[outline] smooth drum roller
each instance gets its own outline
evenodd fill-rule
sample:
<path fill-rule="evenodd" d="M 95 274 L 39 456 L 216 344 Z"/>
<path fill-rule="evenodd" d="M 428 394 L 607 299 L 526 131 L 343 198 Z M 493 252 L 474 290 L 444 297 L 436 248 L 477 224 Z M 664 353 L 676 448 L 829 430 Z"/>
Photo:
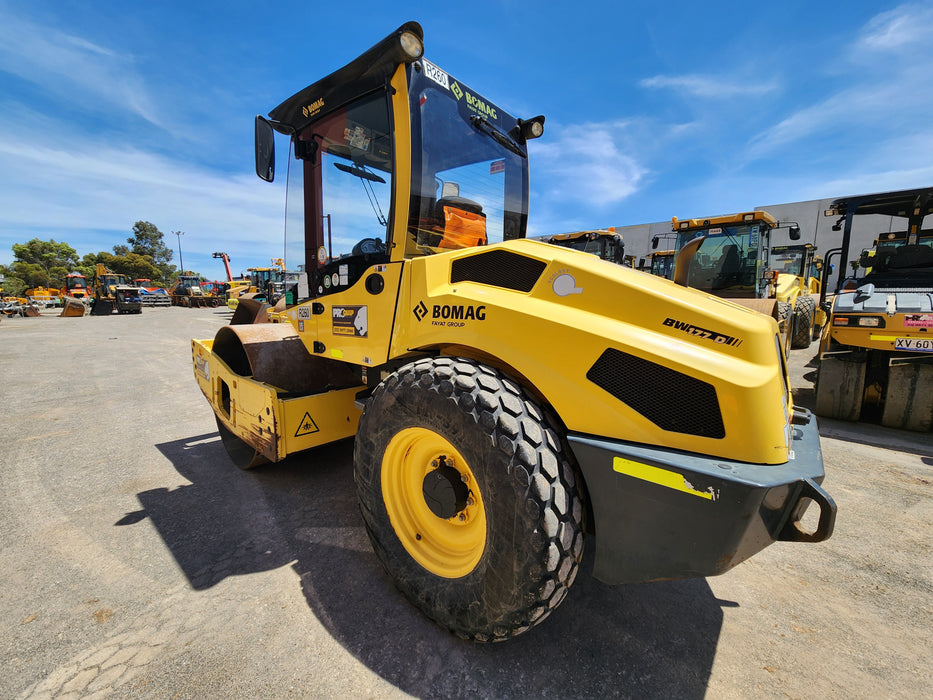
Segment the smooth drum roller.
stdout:
<path fill-rule="evenodd" d="M 259 323 L 254 325 L 223 326 L 214 338 L 213 352 L 237 375 L 270 385 L 276 389 L 277 398 L 282 399 L 308 395 L 359 384 L 359 378 L 344 363 L 310 354 L 290 324 Z M 235 434 L 217 417 L 218 429 L 231 460 L 241 469 L 248 469 L 270 461 L 264 454 L 264 450 L 251 445 Z"/>

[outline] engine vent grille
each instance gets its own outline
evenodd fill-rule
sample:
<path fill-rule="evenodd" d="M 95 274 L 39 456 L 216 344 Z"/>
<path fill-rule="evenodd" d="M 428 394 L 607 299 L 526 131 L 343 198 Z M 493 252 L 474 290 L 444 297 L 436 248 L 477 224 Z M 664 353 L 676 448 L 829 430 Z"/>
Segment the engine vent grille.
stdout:
<path fill-rule="evenodd" d="M 609 347 L 587 372 L 587 378 L 661 428 L 668 431 L 718 439 L 724 438 L 725 433 L 715 387 L 704 381 Z"/>
<path fill-rule="evenodd" d="M 505 250 L 492 250 L 487 252 L 454 260 L 451 266 L 451 283 L 474 282 L 524 292 L 530 292 L 546 267 L 547 263 Z"/>

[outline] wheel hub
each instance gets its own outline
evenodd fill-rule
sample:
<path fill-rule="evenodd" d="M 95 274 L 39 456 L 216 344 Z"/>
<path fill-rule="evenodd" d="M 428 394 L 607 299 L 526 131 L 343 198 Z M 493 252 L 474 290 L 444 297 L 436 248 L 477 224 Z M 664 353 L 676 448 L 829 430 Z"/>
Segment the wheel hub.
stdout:
<path fill-rule="evenodd" d="M 422 483 L 422 491 L 426 504 L 433 514 L 439 518 L 446 520 L 452 518 L 466 507 L 469 494 L 468 486 L 463 482 L 460 474 L 449 462 L 448 457 L 440 457 L 437 468 L 427 473 Z"/>

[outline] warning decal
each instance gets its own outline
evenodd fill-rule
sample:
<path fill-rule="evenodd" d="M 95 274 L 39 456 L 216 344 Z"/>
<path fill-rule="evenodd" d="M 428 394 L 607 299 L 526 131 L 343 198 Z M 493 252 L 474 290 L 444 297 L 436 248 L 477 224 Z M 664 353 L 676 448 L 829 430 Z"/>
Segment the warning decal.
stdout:
<path fill-rule="evenodd" d="M 319 432 L 319 428 L 311 417 L 307 411 L 303 417 L 299 426 L 295 434 L 295 437 L 299 437 Z"/>

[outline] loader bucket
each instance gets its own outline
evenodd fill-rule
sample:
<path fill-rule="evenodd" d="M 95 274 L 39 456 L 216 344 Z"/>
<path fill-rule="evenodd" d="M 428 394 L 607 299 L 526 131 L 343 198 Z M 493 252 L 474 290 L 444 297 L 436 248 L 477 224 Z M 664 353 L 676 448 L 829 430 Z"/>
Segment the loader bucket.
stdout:
<path fill-rule="evenodd" d="M 25 317 L 40 317 L 40 310 L 34 305 L 30 304 L 23 307 Z"/>
<path fill-rule="evenodd" d="M 87 308 L 83 301 L 72 297 L 64 297 L 64 305 L 60 317 L 82 317 L 87 313 Z"/>
<path fill-rule="evenodd" d="M 113 313 L 114 307 L 114 303 L 112 300 L 104 299 L 98 299 L 93 306 L 90 313 L 92 315 L 109 315 Z"/>
<path fill-rule="evenodd" d="M 268 306 L 266 303 L 252 299 L 248 299 L 241 297 L 229 325 L 240 325 L 262 323 L 268 322 L 266 310 Z"/>

